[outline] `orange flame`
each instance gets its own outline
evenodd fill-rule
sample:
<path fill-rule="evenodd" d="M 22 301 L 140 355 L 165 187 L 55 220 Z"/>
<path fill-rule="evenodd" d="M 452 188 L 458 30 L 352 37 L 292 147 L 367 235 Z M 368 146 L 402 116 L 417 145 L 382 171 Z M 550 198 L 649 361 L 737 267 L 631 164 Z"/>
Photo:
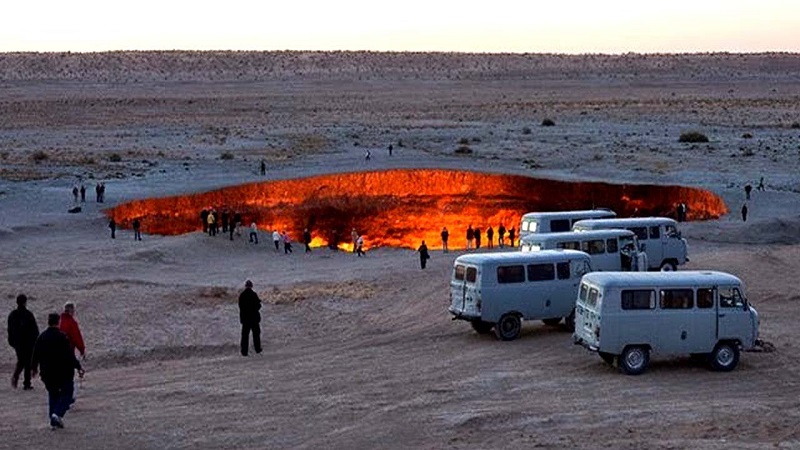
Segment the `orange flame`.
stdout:
<path fill-rule="evenodd" d="M 530 178 L 526 176 L 479 173 L 451 170 L 416 169 L 349 173 L 245 184 L 197 194 L 138 200 L 119 205 L 105 212 L 124 228 L 137 216 L 142 222 L 142 229 L 148 233 L 175 235 L 201 230 L 200 211 L 212 204 L 220 214 L 224 209 L 242 214 L 244 227 L 255 221 L 261 230 L 287 230 L 294 241 L 300 241 L 305 227 L 313 233 L 312 246 L 330 245 L 352 250 L 351 232 L 353 228 L 365 235 L 365 248 L 380 246 L 417 248 L 424 239 L 432 250 L 441 248 L 440 231 L 446 226 L 450 233 L 449 246 L 453 249 L 465 247 L 465 231 L 469 224 L 485 231 L 488 226 L 495 228 L 495 241 L 499 225 L 517 228 L 522 214 L 532 211 L 552 211 L 609 207 L 620 216 L 673 216 L 678 202 L 687 203 L 689 220 L 713 219 L 729 212 L 722 199 L 707 190 L 691 187 L 656 185 L 618 185 L 594 182 L 571 182 Z"/>

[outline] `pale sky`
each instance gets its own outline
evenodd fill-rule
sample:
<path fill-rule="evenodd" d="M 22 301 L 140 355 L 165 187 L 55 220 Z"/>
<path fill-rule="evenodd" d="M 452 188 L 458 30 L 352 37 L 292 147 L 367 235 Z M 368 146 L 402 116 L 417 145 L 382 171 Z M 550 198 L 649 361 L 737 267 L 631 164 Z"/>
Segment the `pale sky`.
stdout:
<path fill-rule="evenodd" d="M 800 0 L 529 0 L 525 1 L 493 0 L 474 1 L 408 0 L 329 0 L 139 0 L 126 2 L 102 0 L 5 0 L 0 9 L 0 52 L 19 51 L 196 50 L 335 50 L 592 53 L 657 52 L 699 52 L 718 51 L 741 52 L 784 51 L 800 52 Z"/>

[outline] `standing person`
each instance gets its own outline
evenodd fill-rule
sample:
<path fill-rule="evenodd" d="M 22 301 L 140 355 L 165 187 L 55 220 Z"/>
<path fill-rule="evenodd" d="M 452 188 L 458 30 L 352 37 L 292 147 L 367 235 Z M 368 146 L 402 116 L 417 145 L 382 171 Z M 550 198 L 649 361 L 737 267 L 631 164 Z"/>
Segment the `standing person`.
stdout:
<path fill-rule="evenodd" d="M 393 152 L 393 145 L 390 143 L 388 146 L 388 153 L 390 157 L 392 156 Z"/>
<path fill-rule="evenodd" d="M 281 236 L 281 240 L 283 241 L 284 253 L 285 254 L 293 253 L 292 252 L 292 248 L 291 241 L 290 237 L 286 231 L 284 230 Z"/>
<path fill-rule="evenodd" d="M 252 242 L 257 245 L 258 243 L 258 230 L 257 225 L 255 221 L 253 221 L 250 226 L 249 241 Z"/>
<path fill-rule="evenodd" d="M 114 219 L 112 217 L 109 222 L 108 227 L 111 231 L 111 238 L 115 240 L 116 223 Z"/>
<path fill-rule="evenodd" d="M 759 191 L 764 191 L 765 189 L 764 181 L 764 177 L 762 176 L 760 179 L 756 189 Z"/>
<path fill-rule="evenodd" d="M 747 203 L 745 202 L 742 207 L 741 210 L 741 214 L 743 222 L 746 222 L 747 218 L 748 210 Z"/>
<path fill-rule="evenodd" d="M 425 269 L 426 267 L 427 260 L 430 259 L 430 255 L 428 251 L 428 248 L 424 240 L 423 240 L 417 251 L 419 253 L 421 269 Z"/>
<path fill-rule="evenodd" d="M 371 152 L 370 150 L 366 150 L 365 155 L 365 161 L 369 161 L 371 158 Z"/>
<path fill-rule="evenodd" d="M 356 249 L 357 255 L 358 257 L 365 256 L 365 252 L 363 250 L 363 246 L 364 242 L 363 235 L 358 237 L 356 240 Z"/>
<path fill-rule="evenodd" d="M 493 229 L 490 225 L 486 232 L 487 242 L 488 243 L 487 247 L 489 248 L 493 248 L 493 243 L 494 231 Z"/>
<path fill-rule="evenodd" d="M 216 234 L 216 217 L 215 212 L 213 209 L 208 213 L 207 220 L 208 228 L 208 232 L 209 236 L 215 236 Z"/>
<path fill-rule="evenodd" d="M 97 183 L 95 187 L 96 197 L 96 201 L 97 203 L 101 203 L 101 195 L 100 188 L 101 190 L 100 183 Z"/>
<path fill-rule="evenodd" d="M 104 202 L 105 198 L 105 186 L 104 182 L 100 182 L 99 185 L 99 202 L 102 203 Z"/>
<path fill-rule="evenodd" d="M 474 230 L 475 245 L 475 249 L 479 249 L 481 245 L 481 231 L 479 227 L 476 227 Z"/>
<path fill-rule="evenodd" d="M 237 212 L 234 212 L 233 216 L 233 220 L 235 228 L 236 234 L 237 236 L 241 236 L 241 232 L 242 220 L 241 214 Z M 232 239 L 232 234 L 231 236 L 231 241 Z"/>
<path fill-rule="evenodd" d="M 51 428 L 64 428 L 63 418 L 73 398 L 74 388 L 74 373 L 77 368 L 80 378 L 84 377 L 84 371 L 80 363 L 75 357 L 74 352 L 70 350 L 69 343 L 67 336 L 59 330 L 59 315 L 51 312 L 48 316 L 48 327 L 36 340 L 31 361 L 32 371 L 35 375 L 40 367 L 40 376 L 48 392 L 49 407 L 48 412 Z"/>
<path fill-rule="evenodd" d="M 200 217 L 204 233 L 208 233 L 208 222 L 209 210 L 205 208 L 203 209 L 202 209 L 200 213 Z"/>
<path fill-rule="evenodd" d="M 63 312 L 60 317 L 59 329 L 67 336 L 70 345 L 70 349 L 74 352 L 77 348 L 81 358 L 85 359 L 85 346 L 81 332 L 78 324 L 74 317 L 75 313 L 75 306 L 73 302 L 70 301 L 65 303 Z"/>
<path fill-rule="evenodd" d="M 8 343 L 15 351 L 17 358 L 16 365 L 11 380 L 11 384 L 13 388 L 17 389 L 20 374 L 23 374 L 23 390 L 32 390 L 31 377 L 31 359 L 35 342 L 40 333 L 33 313 L 27 309 L 27 296 L 24 294 L 19 294 L 16 299 L 17 308 L 10 313 L 8 317 Z"/>
<path fill-rule="evenodd" d="M 356 252 L 357 246 L 357 242 L 359 238 L 359 234 L 355 228 L 353 228 L 351 232 L 351 236 L 353 245 L 353 252 Z"/>
<path fill-rule="evenodd" d="M 467 241 L 466 249 L 468 250 L 472 248 L 473 247 L 474 231 L 470 223 L 466 232 L 466 243 Z"/>
<path fill-rule="evenodd" d="M 449 233 L 446 227 L 443 227 L 442 231 L 441 232 L 442 245 L 443 249 L 443 253 L 447 253 L 449 251 L 448 246 Z"/>
<path fill-rule="evenodd" d="M 277 229 L 274 229 L 273 233 L 272 234 L 272 239 L 274 243 L 275 251 L 279 253 L 281 236 Z"/>
<path fill-rule="evenodd" d="M 256 292 L 252 290 L 253 284 L 249 279 L 245 283 L 245 288 L 240 294 L 238 302 L 239 306 L 241 330 L 241 352 L 242 356 L 247 356 L 249 348 L 249 338 L 251 331 L 253 338 L 253 346 L 256 353 L 261 353 L 262 350 L 260 336 L 260 325 L 261 317 L 260 313 L 261 305 L 261 301 Z"/>
<path fill-rule="evenodd" d="M 78 197 L 79 191 L 77 185 L 75 186 L 73 186 L 72 192 L 74 200 L 74 204 L 78 202 Z"/>
<path fill-rule="evenodd" d="M 266 165 L 264 160 L 261 160 L 260 165 L 260 172 L 263 177 L 266 173 Z"/>
<path fill-rule="evenodd" d="M 228 232 L 229 224 L 229 212 L 226 207 L 221 214 L 222 232 L 222 233 L 226 233 Z"/>
<path fill-rule="evenodd" d="M 509 229 L 509 237 L 510 245 L 513 249 L 514 246 L 515 234 L 516 231 L 514 227 L 513 227 Z"/>
<path fill-rule="evenodd" d="M 746 200 L 750 200 L 751 199 L 751 195 L 752 187 L 750 183 L 748 183 L 744 186 L 744 190 L 746 195 Z"/>
<path fill-rule="evenodd" d="M 506 229 L 502 223 L 501 223 L 498 229 L 498 244 L 502 249 L 505 245 L 505 239 Z"/>
<path fill-rule="evenodd" d="M 141 241 L 142 239 L 140 230 L 141 226 L 140 222 L 138 218 L 135 218 L 132 223 L 132 225 L 135 235 L 135 240 Z"/>
<path fill-rule="evenodd" d="M 85 203 L 85 199 L 86 189 L 84 184 L 82 183 L 81 182 L 80 189 L 80 193 L 81 203 Z"/>
<path fill-rule="evenodd" d="M 303 234 L 303 242 L 305 246 L 305 253 L 310 253 L 311 251 L 310 245 L 312 238 L 311 239 L 311 234 L 308 229 L 309 228 L 305 228 Z"/>

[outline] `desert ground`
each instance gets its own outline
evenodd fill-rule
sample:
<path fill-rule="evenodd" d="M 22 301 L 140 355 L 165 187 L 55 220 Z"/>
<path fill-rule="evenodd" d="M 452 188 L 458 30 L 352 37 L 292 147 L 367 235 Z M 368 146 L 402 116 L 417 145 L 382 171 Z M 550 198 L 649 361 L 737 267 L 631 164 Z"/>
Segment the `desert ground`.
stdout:
<path fill-rule="evenodd" d="M 18 293 L 26 293 L 41 329 L 66 300 L 74 300 L 87 347 L 86 372 L 63 430 L 50 431 L 45 387 L 36 379 L 34 391 L 13 390 L 7 380 L 0 388 L 0 448 L 276 448 L 465 448 L 800 448 L 800 298 L 793 280 L 800 267 L 800 54 L 619 55 L 494 55 L 399 53 L 126 52 L 97 54 L 0 54 L 0 311 L 6 318 Z M 572 342 L 566 329 L 526 321 L 521 338 L 508 343 L 476 334 L 466 322 L 452 321 L 447 311 L 451 263 L 464 251 L 434 252 L 427 270 L 419 270 L 417 253 L 409 249 L 371 248 L 365 258 L 324 248 L 284 255 L 262 244 L 192 233 L 176 236 L 148 235 L 138 243 L 127 228 L 111 241 L 103 209 L 134 199 L 198 192 L 249 182 L 351 171 L 422 167 L 470 170 L 568 180 L 689 185 L 711 190 L 725 199 L 731 213 L 715 220 L 682 224 L 692 261 L 679 269 L 716 269 L 736 274 L 746 283 L 748 300 L 760 311 L 760 335 L 772 351 L 744 352 L 737 370 L 717 374 L 685 357 L 656 356 L 643 376 L 628 377 Z M 237 295 L 249 278 L 264 302 L 262 327 L 263 353 L 240 356 Z M 747 182 L 755 186 L 763 176 L 767 190 L 753 192 L 747 223 L 739 215 Z M 71 215 L 72 187 L 80 179 L 89 190 L 82 212 Z M 16 357 L 8 345 L 0 354 L 0 371 L 10 377 Z M 708 135 L 709 143 L 679 143 L 678 137 L 688 130 Z M 93 187 L 98 180 L 106 183 L 106 203 L 95 203 Z M 463 246 L 460 232 L 453 232 L 450 245 Z M 267 175 L 257 173 L 261 159 L 267 161 Z M 466 144 L 472 153 L 455 152 Z"/>

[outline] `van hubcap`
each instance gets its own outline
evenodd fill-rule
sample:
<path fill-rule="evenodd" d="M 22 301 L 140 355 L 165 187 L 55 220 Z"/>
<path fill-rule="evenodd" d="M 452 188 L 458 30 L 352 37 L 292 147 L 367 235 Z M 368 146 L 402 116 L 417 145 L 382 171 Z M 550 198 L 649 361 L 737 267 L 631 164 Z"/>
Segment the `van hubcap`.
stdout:
<path fill-rule="evenodd" d="M 721 348 L 717 351 L 716 358 L 717 363 L 721 366 L 728 366 L 733 363 L 734 356 L 733 351 L 728 347 L 726 346 Z"/>
<path fill-rule="evenodd" d="M 633 350 L 627 353 L 625 357 L 626 362 L 628 366 L 632 368 L 637 369 L 643 365 L 644 361 L 644 356 L 642 352 L 638 350 Z"/>

